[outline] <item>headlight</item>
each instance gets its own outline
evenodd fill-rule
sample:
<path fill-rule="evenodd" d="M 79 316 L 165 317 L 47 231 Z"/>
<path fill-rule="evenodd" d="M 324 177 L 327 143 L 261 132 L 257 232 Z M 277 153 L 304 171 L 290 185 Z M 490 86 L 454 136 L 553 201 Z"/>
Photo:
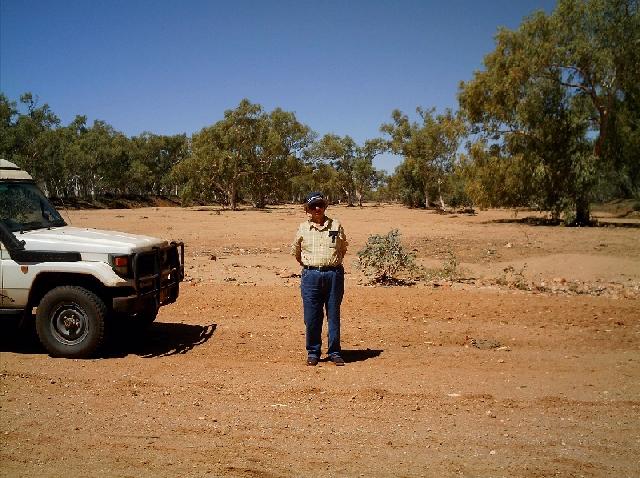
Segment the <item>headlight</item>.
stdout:
<path fill-rule="evenodd" d="M 131 257 L 127 255 L 110 255 L 109 258 L 110 264 L 113 269 L 119 276 L 124 277 L 129 277 L 130 273 L 130 267 Z"/>

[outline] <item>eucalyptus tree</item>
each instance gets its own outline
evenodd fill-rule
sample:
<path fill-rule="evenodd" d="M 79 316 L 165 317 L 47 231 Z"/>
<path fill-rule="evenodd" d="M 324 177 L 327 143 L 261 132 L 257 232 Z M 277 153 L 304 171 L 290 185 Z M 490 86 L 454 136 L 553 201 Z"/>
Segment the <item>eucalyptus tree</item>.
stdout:
<path fill-rule="evenodd" d="M 431 192 L 438 193 L 441 207 L 445 208 L 442 192 L 442 187 L 448 175 L 452 172 L 461 139 L 465 133 L 465 124 L 460 116 L 447 109 L 444 114 L 435 114 L 435 108 L 425 109 L 418 107 L 416 111 L 422 122 L 412 122 L 407 115 L 398 110 L 392 112 L 392 123 L 382 124 L 380 131 L 390 136 L 387 145 L 392 152 L 403 156 L 406 163 L 400 173 L 405 174 L 410 171 L 416 180 L 405 181 L 406 185 L 417 183 L 421 189 L 425 207 L 429 207 L 431 200 Z M 416 195 L 411 192 L 409 201 L 414 204 Z"/>
<path fill-rule="evenodd" d="M 245 183 L 245 188 L 252 198 L 255 207 L 261 208 L 266 206 L 267 202 L 275 202 L 286 198 L 289 187 L 288 183 L 293 174 L 297 173 L 303 152 L 311 143 L 313 139 L 313 134 L 309 127 L 298 121 L 294 113 L 285 111 L 280 108 L 276 108 L 271 112 L 262 114 L 260 118 L 256 154 L 251 156 L 250 172 L 247 176 Z"/>
<path fill-rule="evenodd" d="M 358 205 L 362 207 L 363 198 L 380 185 L 385 177 L 384 173 L 375 169 L 373 162 L 374 158 L 386 149 L 383 141 L 379 140 L 367 140 L 363 146 L 356 149 L 356 157 L 353 164 L 353 181 Z"/>
<path fill-rule="evenodd" d="M 317 190 L 322 191 L 325 196 L 330 203 L 339 202 L 344 197 L 343 183 L 343 179 L 333 165 L 326 163 L 316 163 L 313 170 L 313 186 L 307 190 L 307 192 Z"/>
<path fill-rule="evenodd" d="M 42 135 L 58 126 L 60 122 L 59 118 L 53 113 L 48 104 L 38 105 L 38 99 L 28 92 L 20 96 L 20 107 L 14 102 L 9 101 L 3 94 L 0 98 L 0 110 L 1 120 L 0 141 L 1 153 L 6 159 L 16 163 L 28 170 L 36 180 L 43 182 L 49 173 L 49 166 L 43 157 L 42 150 L 46 143 L 42 141 Z"/>
<path fill-rule="evenodd" d="M 236 124 L 231 112 L 225 112 L 225 119 L 218 122 L 211 126 L 203 128 L 200 132 L 192 136 L 192 155 L 184 161 L 178 164 L 176 171 L 178 177 L 183 179 L 186 184 L 186 192 L 188 196 L 204 200 L 216 200 L 230 206 L 233 210 L 237 209 L 238 195 L 242 179 L 250 173 L 248 154 L 245 154 L 255 142 L 255 135 L 252 118 L 253 114 L 246 116 L 244 122 Z"/>
<path fill-rule="evenodd" d="M 325 163 L 333 167 L 337 174 L 336 181 L 349 206 L 354 206 L 355 186 L 353 178 L 353 166 L 356 156 L 356 150 L 357 146 L 354 140 L 350 136 L 341 137 L 335 134 L 325 134 L 320 140 L 316 142 L 310 150 L 310 155 L 317 164 Z"/>
<path fill-rule="evenodd" d="M 123 183 L 122 171 L 126 171 L 126 158 L 120 146 L 125 138 L 123 134 L 115 130 L 111 125 L 101 120 L 95 120 L 91 127 L 84 128 L 70 146 L 67 160 L 70 165 L 69 169 L 73 175 L 77 194 L 82 197 L 90 197 L 94 200 L 96 196 L 112 191 Z"/>
<path fill-rule="evenodd" d="M 171 184 L 168 178 L 172 168 L 188 154 L 186 135 L 182 134 L 170 136 L 158 135 L 148 132 L 143 133 L 130 139 L 129 152 L 130 163 L 127 175 L 129 179 L 130 189 L 142 194 L 150 194 L 158 195 L 171 193 Z"/>
<path fill-rule="evenodd" d="M 373 159 L 385 149 L 380 141 L 372 140 L 366 141 L 363 146 L 358 146 L 354 140 L 348 135 L 343 137 L 333 134 L 326 134 L 310 148 L 310 155 L 318 165 L 323 164 L 329 165 L 336 171 L 332 179 L 333 185 L 337 186 L 346 199 L 348 206 L 353 206 L 356 199 L 362 206 L 362 198 L 376 185 L 380 175 L 373 166 Z M 326 184 L 326 187 L 331 188 L 332 184 Z"/>
<path fill-rule="evenodd" d="M 12 158 L 14 152 L 16 140 L 13 128 L 15 122 L 15 118 L 18 114 L 17 105 L 15 101 L 10 101 L 4 94 L 0 92 L 0 157 L 8 160 Z"/>
<path fill-rule="evenodd" d="M 484 59 L 485 70 L 475 72 L 472 81 L 461 84 L 459 97 L 461 106 L 483 144 L 500 152 L 493 157 L 506 158 L 507 162 L 520 161 L 522 168 L 504 168 L 525 176 L 511 184 L 523 186 L 520 191 L 530 202 L 539 203 L 552 210 L 573 209 L 577 225 L 589 223 L 589 201 L 603 163 L 621 137 L 614 120 L 638 91 L 640 27 L 637 0 L 559 0 L 556 8 L 549 16 L 540 11 L 526 18 L 517 30 L 500 29 L 496 36 L 496 49 Z M 638 116 L 631 114 L 631 134 L 638 136 Z M 537 181 L 537 190 L 527 193 L 526 189 L 531 185 L 530 179 Z M 633 161 L 634 142 L 631 147 L 626 161 Z M 494 161 L 497 167 L 503 167 L 503 161 Z"/>
<path fill-rule="evenodd" d="M 615 56 L 618 92 L 613 99 L 613 106 L 609 116 L 609 134 L 603 146 L 603 158 L 609 163 L 610 171 L 615 172 L 616 193 L 628 197 L 633 196 L 640 198 L 640 137 L 640 14 L 637 0 L 624 2 L 619 8 L 622 12 L 617 15 L 624 19 L 617 22 L 616 28 L 609 30 Z"/>
<path fill-rule="evenodd" d="M 329 202 L 333 203 L 342 198 L 343 194 L 337 172 L 332 165 L 323 162 L 305 161 L 300 161 L 298 165 L 297 173 L 292 176 L 289 182 L 291 189 L 291 201 L 295 203 L 302 202 L 306 195 L 311 191 L 322 191 Z"/>
<path fill-rule="evenodd" d="M 37 141 L 41 162 L 46 165 L 45 172 L 39 181 L 42 188 L 47 196 L 58 197 L 65 197 L 69 196 L 71 190 L 70 177 L 67 162 L 67 154 L 70 145 L 74 141 L 73 132 L 73 122 L 70 126 L 46 130 L 39 135 Z"/>
<path fill-rule="evenodd" d="M 411 157 L 407 157 L 395 168 L 394 172 L 389 179 L 388 188 L 390 196 L 395 199 L 399 199 L 403 204 L 412 208 L 417 208 L 425 205 L 425 188 L 423 182 L 418 178 L 416 160 Z"/>
<path fill-rule="evenodd" d="M 293 203 L 301 203 L 305 197 L 310 191 L 321 190 L 322 188 L 315 187 L 314 174 L 315 171 L 313 165 L 300 160 L 296 160 L 288 169 L 291 175 L 288 180 L 287 184 L 288 190 L 288 194 L 287 199 Z"/>
<path fill-rule="evenodd" d="M 298 121 L 294 114 L 278 108 L 267 114 L 261 106 L 244 98 L 236 109 L 225 111 L 223 119 L 193 135 L 191 142 L 191 156 L 175 167 L 173 178 L 182 182 L 184 195 L 203 200 L 212 200 L 216 198 L 236 210 L 241 193 L 250 197 L 256 207 L 264 207 L 269 200 L 273 201 L 286 198 L 289 179 L 297 172 L 298 157 L 303 149 L 310 143 L 312 138 L 310 129 Z"/>

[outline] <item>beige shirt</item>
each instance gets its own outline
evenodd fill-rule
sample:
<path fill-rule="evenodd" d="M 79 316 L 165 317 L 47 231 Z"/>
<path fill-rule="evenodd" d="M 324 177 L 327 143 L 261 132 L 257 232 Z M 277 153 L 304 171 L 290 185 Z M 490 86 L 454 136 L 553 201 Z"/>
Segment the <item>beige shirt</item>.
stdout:
<path fill-rule="evenodd" d="M 321 267 L 324 266 L 337 266 L 341 264 L 347 249 L 348 244 L 344 230 L 338 220 L 326 217 L 322 226 L 308 220 L 300 224 L 296 233 L 291 249 L 291 254 L 296 257 L 300 256 L 302 263 L 307 266 Z"/>

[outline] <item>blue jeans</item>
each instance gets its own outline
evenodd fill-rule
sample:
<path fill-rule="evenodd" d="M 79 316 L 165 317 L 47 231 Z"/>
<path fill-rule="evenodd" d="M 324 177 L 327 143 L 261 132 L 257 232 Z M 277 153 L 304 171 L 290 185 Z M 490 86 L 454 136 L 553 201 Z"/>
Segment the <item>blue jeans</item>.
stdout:
<path fill-rule="evenodd" d="M 306 328 L 306 349 L 309 357 L 320 358 L 322 341 L 322 329 L 325 308 L 328 322 L 328 355 L 339 355 L 341 351 L 340 340 L 340 307 L 344 293 L 344 269 L 340 267 L 335 270 L 322 271 L 318 270 L 303 269 L 301 279 L 301 293 L 303 302 L 304 320 Z"/>

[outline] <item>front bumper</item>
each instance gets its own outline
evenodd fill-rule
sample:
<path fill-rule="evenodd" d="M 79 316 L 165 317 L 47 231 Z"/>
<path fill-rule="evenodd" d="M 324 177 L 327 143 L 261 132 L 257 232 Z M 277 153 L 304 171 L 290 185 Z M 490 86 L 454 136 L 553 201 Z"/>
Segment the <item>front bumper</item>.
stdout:
<path fill-rule="evenodd" d="M 113 311 L 117 313 L 131 315 L 151 310 L 157 310 L 159 306 L 154 297 L 143 297 L 136 295 L 132 295 L 130 296 L 113 298 L 113 304 L 112 302 Z"/>
<path fill-rule="evenodd" d="M 133 256 L 132 261 L 133 288 L 135 293 L 127 296 L 119 297 L 114 297 L 112 305 L 114 312 L 132 314 L 150 310 L 156 310 L 162 306 L 175 302 L 179 294 L 179 283 L 184 279 L 184 243 L 173 242 L 169 245 L 164 247 L 157 247 L 148 252 L 138 253 Z"/>

